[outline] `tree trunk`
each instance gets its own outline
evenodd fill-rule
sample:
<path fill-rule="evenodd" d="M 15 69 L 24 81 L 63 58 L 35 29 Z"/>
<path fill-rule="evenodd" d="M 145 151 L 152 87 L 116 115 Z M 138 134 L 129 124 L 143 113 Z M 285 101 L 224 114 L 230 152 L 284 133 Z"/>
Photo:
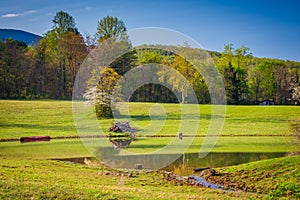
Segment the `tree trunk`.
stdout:
<path fill-rule="evenodd" d="M 59 95 L 58 93 L 60 99 L 62 97 L 63 87 L 63 71 L 62 60 L 60 56 L 59 61 L 60 74 L 59 81 Z"/>
<path fill-rule="evenodd" d="M 185 97 L 184 92 L 180 93 L 182 94 L 182 102 L 180 103 L 184 104 L 185 102 Z"/>

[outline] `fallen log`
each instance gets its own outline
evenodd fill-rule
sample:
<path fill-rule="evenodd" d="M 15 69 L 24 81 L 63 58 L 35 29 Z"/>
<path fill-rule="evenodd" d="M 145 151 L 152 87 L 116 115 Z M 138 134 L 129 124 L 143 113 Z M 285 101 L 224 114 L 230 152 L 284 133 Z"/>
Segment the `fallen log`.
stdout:
<path fill-rule="evenodd" d="M 204 167 L 206 168 L 197 168 L 193 169 L 195 173 L 196 172 L 199 172 L 210 169 L 209 167 Z"/>
<path fill-rule="evenodd" d="M 51 140 L 50 136 L 28 136 L 24 137 L 21 137 L 20 140 L 21 143 L 32 142 L 42 142 L 47 141 L 47 142 Z"/>

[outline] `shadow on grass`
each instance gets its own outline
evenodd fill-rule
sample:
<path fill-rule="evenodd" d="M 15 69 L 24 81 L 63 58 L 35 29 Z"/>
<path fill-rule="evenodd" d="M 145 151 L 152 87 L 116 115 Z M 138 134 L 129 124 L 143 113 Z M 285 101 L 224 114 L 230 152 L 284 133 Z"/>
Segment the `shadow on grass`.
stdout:
<path fill-rule="evenodd" d="M 48 125 L 30 124 L 14 123 L 6 124 L 0 123 L 0 126 L 3 128 L 16 128 L 33 129 L 51 130 L 55 130 L 59 131 L 67 129 L 70 130 L 74 129 L 75 131 L 75 126 L 62 124 L 61 125 L 57 124 L 52 125 Z"/>
<path fill-rule="evenodd" d="M 119 118 L 122 119 L 126 119 L 131 118 L 132 120 L 141 121 L 150 121 L 151 119 L 151 118 L 157 120 L 181 120 L 182 115 L 172 115 L 168 114 L 166 118 L 163 116 L 152 116 L 150 119 L 150 116 L 148 115 L 119 115 Z M 203 114 L 197 115 L 199 114 L 189 114 L 182 117 L 186 120 L 196 120 L 200 119 L 211 120 L 212 116 L 213 118 L 217 118 L 221 119 L 225 117 L 224 116 L 218 115 L 211 115 Z"/>

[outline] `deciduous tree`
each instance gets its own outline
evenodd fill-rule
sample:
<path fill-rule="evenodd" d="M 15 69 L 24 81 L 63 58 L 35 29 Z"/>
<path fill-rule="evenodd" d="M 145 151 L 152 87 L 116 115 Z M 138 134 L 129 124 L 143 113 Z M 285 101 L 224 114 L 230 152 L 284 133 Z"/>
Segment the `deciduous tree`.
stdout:
<path fill-rule="evenodd" d="M 96 35 L 98 37 L 98 41 L 101 42 L 102 42 L 108 39 L 109 38 L 114 39 L 117 41 L 123 41 L 128 39 L 126 32 L 126 28 L 124 22 L 116 17 L 108 16 L 106 16 L 98 22 L 97 30 Z"/>
<path fill-rule="evenodd" d="M 97 117 L 100 118 L 108 118 L 112 117 L 112 101 L 114 101 L 114 91 L 119 91 L 114 87 L 119 87 L 116 85 L 120 77 L 112 68 L 108 67 L 98 67 L 92 71 L 92 75 L 89 81 L 88 82 L 88 87 L 89 89 L 85 92 L 84 97 L 90 104 L 95 105 Z"/>

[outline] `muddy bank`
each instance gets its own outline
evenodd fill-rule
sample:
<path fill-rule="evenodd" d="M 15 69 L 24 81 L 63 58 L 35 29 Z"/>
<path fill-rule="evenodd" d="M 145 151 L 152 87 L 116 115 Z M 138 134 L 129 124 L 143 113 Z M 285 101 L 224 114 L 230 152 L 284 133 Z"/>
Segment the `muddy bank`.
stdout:
<path fill-rule="evenodd" d="M 204 187 L 209 188 L 226 190 L 230 191 L 230 189 L 218 183 L 213 183 L 209 181 L 205 178 L 205 174 L 209 174 L 211 176 L 219 176 L 219 175 L 215 170 L 211 169 L 205 169 L 200 173 L 195 175 L 185 176 L 178 176 L 177 174 L 170 172 L 162 171 L 163 175 L 164 173 L 164 178 L 168 181 L 176 185 L 184 185 L 184 184 L 192 186 Z"/>

